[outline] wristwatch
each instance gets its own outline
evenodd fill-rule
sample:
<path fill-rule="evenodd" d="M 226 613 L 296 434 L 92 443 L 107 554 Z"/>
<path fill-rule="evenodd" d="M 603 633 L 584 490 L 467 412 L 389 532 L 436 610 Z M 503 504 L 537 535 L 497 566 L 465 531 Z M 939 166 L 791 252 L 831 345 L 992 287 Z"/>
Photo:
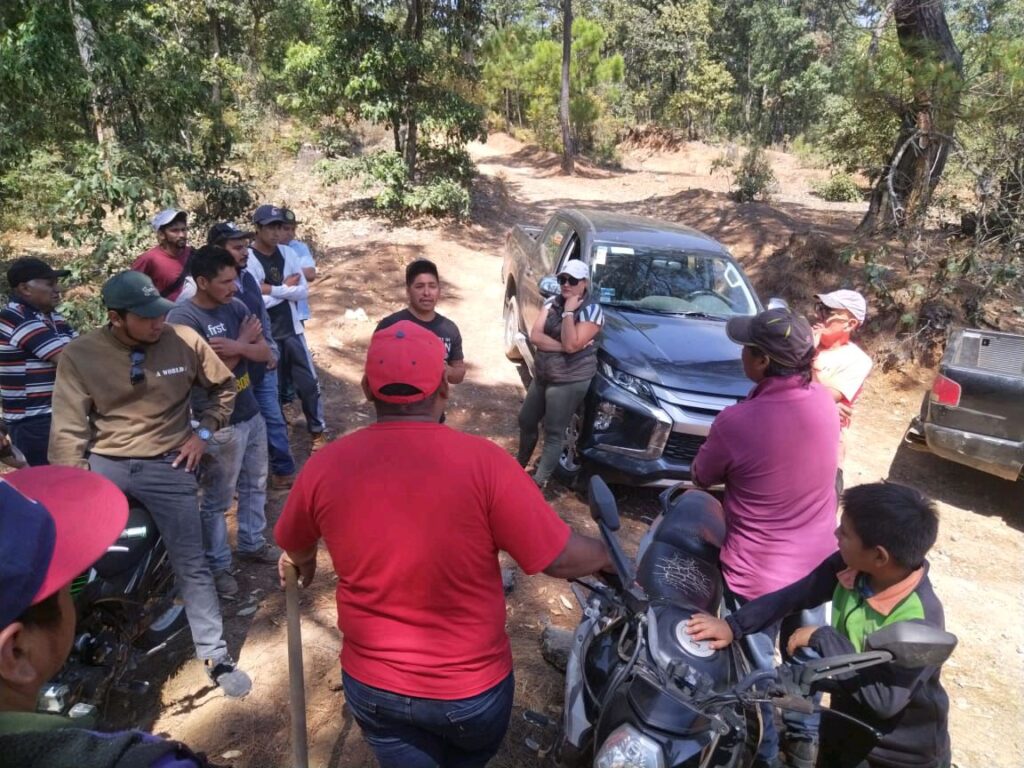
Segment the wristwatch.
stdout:
<path fill-rule="evenodd" d="M 574 313 L 570 311 L 566 311 L 561 314 L 561 318 L 569 317 L 574 315 Z"/>
<path fill-rule="evenodd" d="M 208 442 L 212 436 L 213 433 L 208 428 L 204 427 L 200 427 L 196 432 L 197 436 L 204 442 Z"/>

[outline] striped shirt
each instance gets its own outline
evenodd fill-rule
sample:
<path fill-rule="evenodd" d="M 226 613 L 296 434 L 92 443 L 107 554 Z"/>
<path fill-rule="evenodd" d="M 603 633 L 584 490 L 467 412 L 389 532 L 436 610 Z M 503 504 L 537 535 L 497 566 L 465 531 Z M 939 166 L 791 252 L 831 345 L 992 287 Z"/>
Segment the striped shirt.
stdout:
<path fill-rule="evenodd" d="M 24 302 L 13 301 L 0 311 L 0 396 L 5 421 L 12 422 L 51 413 L 51 402 L 56 373 L 56 358 L 61 351 L 77 334 L 58 312 L 45 315 Z"/>

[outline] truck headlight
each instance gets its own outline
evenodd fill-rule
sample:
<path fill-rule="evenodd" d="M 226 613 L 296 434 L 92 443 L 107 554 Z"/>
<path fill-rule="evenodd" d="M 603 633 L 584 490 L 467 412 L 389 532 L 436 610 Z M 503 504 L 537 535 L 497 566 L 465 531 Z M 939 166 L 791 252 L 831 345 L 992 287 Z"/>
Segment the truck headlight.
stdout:
<path fill-rule="evenodd" d="M 665 764 L 664 756 L 659 744 L 649 737 L 644 735 L 630 725 L 624 724 L 613 731 L 603 744 L 597 754 L 594 764 L 596 768 L 664 768 Z"/>
<path fill-rule="evenodd" d="M 653 390 L 647 382 L 623 371 L 619 370 L 604 362 L 599 362 L 599 369 L 601 374 L 618 386 L 648 402 L 657 404 Z"/>

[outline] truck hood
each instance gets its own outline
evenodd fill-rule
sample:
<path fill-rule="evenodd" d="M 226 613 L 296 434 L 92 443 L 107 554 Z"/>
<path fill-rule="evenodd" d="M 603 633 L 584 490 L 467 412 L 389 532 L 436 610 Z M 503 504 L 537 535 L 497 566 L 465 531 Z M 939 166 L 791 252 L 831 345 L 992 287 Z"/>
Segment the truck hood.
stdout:
<path fill-rule="evenodd" d="M 724 321 L 632 312 L 605 306 L 605 321 L 600 343 L 602 359 L 614 367 L 637 377 L 672 389 L 745 399 L 754 384 L 744 375 L 740 358 L 742 348 L 727 337 Z"/>

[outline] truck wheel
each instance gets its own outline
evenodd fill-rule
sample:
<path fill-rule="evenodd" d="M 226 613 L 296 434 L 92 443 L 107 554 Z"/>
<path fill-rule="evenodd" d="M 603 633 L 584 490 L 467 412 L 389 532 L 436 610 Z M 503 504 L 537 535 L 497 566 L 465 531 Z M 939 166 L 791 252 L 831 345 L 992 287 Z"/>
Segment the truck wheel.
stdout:
<path fill-rule="evenodd" d="M 567 487 L 574 488 L 584 475 L 583 458 L 579 452 L 580 439 L 582 435 L 585 405 L 581 403 L 580 407 L 572 417 L 566 429 L 562 452 L 555 473 L 556 478 Z"/>
<path fill-rule="evenodd" d="M 517 335 L 521 332 L 520 325 L 520 318 L 518 306 L 515 296 L 509 296 L 505 302 L 504 311 L 504 351 L 507 359 L 516 362 L 521 362 L 523 357 L 516 343 Z"/>

